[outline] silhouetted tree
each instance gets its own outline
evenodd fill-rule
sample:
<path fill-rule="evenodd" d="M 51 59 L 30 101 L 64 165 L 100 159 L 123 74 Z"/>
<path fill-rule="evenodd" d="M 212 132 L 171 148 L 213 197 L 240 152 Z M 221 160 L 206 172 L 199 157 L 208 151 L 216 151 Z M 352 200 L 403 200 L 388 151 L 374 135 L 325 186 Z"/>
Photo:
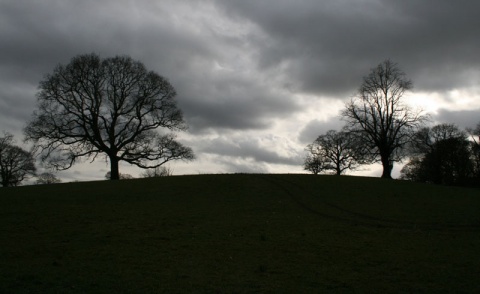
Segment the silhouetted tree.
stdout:
<path fill-rule="evenodd" d="M 122 180 L 134 179 L 134 177 L 133 176 L 129 174 L 119 173 L 119 179 Z M 105 179 L 109 180 L 113 179 L 111 177 L 111 172 L 107 172 L 105 175 Z"/>
<path fill-rule="evenodd" d="M 405 180 L 423 182 L 421 181 L 426 181 L 422 176 L 422 158 L 420 157 L 411 157 L 409 161 L 403 166 L 400 172 L 400 179 Z"/>
<path fill-rule="evenodd" d="M 466 139 L 456 138 L 449 138 L 436 143 L 432 151 L 426 154 L 422 163 L 424 171 L 428 180 L 438 184 L 457 184 L 461 185 L 467 182 L 467 179 L 472 176 L 473 168 L 469 151 L 469 143 Z"/>
<path fill-rule="evenodd" d="M 156 177 L 161 177 L 170 176 L 172 175 L 172 171 L 171 169 L 164 166 L 160 166 L 152 169 L 148 169 L 144 171 L 141 175 L 141 176 L 145 178 Z"/>
<path fill-rule="evenodd" d="M 36 184 L 52 184 L 61 183 L 61 180 L 56 177 L 55 174 L 49 172 L 45 172 L 37 176 L 37 179 Z"/>
<path fill-rule="evenodd" d="M 432 127 L 425 127 L 420 129 L 413 135 L 412 146 L 411 151 L 416 154 L 425 154 L 433 150 L 439 142 L 450 139 L 454 138 L 462 140 L 466 140 L 467 136 L 465 132 L 460 130 L 456 125 L 452 124 L 447 124 L 443 123 Z"/>
<path fill-rule="evenodd" d="M 305 162 L 304 166 L 309 167 L 314 164 L 315 170 L 304 168 L 316 173 L 327 170 L 333 171 L 336 175 L 340 175 L 348 169 L 353 170 L 366 160 L 367 154 L 362 146 L 357 141 L 353 133 L 341 132 L 330 130 L 325 134 L 320 136 L 311 144 L 307 146 L 306 150 L 310 153 Z"/>
<path fill-rule="evenodd" d="M 5 132 L 4 137 L 0 137 L 0 179 L 3 187 L 14 186 L 18 185 L 27 178 L 34 175 L 36 171 L 33 155 L 30 152 L 26 151 L 19 147 L 14 145 L 13 135 L 6 133 Z"/>
<path fill-rule="evenodd" d="M 414 111 L 402 102 L 402 98 L 406 92 L 412 88 L 412 83 L 394 62 L 386 60 L 373 69 L 368 76 L 363 78 L 363 82 L 357 94 L 346 106 L 342 113 L 343 118 L 347 122 L 346 129 L 356 134 L 362 141 L 363 146 L 367 147 L 375 161 L 381 162 L 383 167 L 382 178 L 391 178 L 391 173 L 394 161 L 399 161 L 406 156 L 403 152 L 405 147 L 411 140 L 411 136 L 414 132 L 427 118 L 418 111 Z"/>
<path fill-rule="evenodd" d="M 106 155 L 110 162 L 111 180 L 119 179 L 119 161 L 124 161 L 142 168 L 150 168 L 160 166 L 168 161 L 180 159 L 190 160 L 194 158 L 192 150 L 176 141 L 174 134 L 158 133 L 157 128 L 170 131 L 181 131 L 187 128 L 175 99 L 176 92 L 169 82 L 155 72 L 147 71 L 143 64 L 128 57 L 118 57 L 102 59 L 94 54 L 75 56 L 68 65 L 58 65 L 52 73 L 40 82 L 40 91 L 38 95 L 38 109 L 25 129 L 26 139 L 34 142 L 35 146 L 40 152 L 42 160 L 58 170 L 68 169 L 81 157 L 93 160 L 100 154 Z"/>
<path fill-rule="evenodd" d="M 321 150 L 318 150 L 318 152 L 312 153 L 307 155 L 304 162 L 304 170 L 311 172 L 316 175 L 326 170 L 330 170 L 331 166 L 324 154 Z"/>
<path fill-rule="evenodd" d="M 403 177 L 408 179 L 425 182 L 432 182 L 438 184 L 465 184 L 473 174 L 473 164 L 470 150 L 471 142 L 469 141 L 466 133 L 458 129 L 458 127 L 452 124 L 441 124 L 430 128 L 423 128 L 415 134 L 413 145 L 415 156 L 414 160 L 407 164 L 402 171 Z"/>

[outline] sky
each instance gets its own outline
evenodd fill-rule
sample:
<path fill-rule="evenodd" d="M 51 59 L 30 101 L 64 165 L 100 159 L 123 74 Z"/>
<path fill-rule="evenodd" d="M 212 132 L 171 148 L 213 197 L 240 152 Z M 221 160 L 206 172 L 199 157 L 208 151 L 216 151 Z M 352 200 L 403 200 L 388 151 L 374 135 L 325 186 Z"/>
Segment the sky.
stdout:
<path fill-rule="evenodd" d="M 94 52 L 105 58 L 120 55 L 128 55 L 169 80 L 178 93 L 177 100 L 189 128 L 187 132 L 177 134 L 179 141 L 193 149 L 197 158 L 194 162 L 175 162 L 167 166 L 176 174 L 234 173 L 239 172 L 274 173 L 301 173 L 305 146 L 330 129 L 340 130 L 343 125 L 339 113 L 355 93 L 370 70 L 386 59 L 396 62 L 412 81 L 415 88 L 403 98 L 411 107 L 419 108 L 432 116 L 432 123 L 454 123 L 461 128 L 474 127 L 480 120 L 480 2 L 472 0 L 265 0 L 156 0 L 0 0 L 0 131 L 14 134 L 18 144 L 23 144 L 23 129 L 36 108 L 36 97 L 39 82 L 59 64 L 67 64 L 73 56 Z M 65 181 L 102 179 L 110 167 L 105 159 L 100 158 L 95 162 L 84 162 L 56 175 Z M 376 164 L 352 173 L 369 176 L 381 176 L 381 166 Z M 142 170 L 128 165 L 121 165 L 121 171 L 138 177 Z M 400 164 L 394 170 L 394 176 L 398 176 Z"/>

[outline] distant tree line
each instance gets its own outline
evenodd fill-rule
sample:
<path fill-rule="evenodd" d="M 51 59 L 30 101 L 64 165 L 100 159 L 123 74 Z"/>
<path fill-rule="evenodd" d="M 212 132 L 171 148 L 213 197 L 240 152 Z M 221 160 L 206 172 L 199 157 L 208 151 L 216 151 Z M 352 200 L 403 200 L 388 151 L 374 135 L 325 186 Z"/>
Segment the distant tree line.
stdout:
<path fill-rule="evenodd" d="M 324 172 L 340 175 L 349 170 L 354 170 L 364 164 L 380 162 L 383 168 L 382 178 L 390 179 L 394 163 L 407 159 L 409 160 L 401 172 L 401 179 L 452 185 L 480 185 L 480 124 L 474 129 L 462 131 L 452 124 L 442 124 L 431 127 L 426 127 L 429 117 L 411 108 L 403 103 L 402 98 L 406 92 L 412 88 L 412 83 L 393 61 L 386 60 L 375 68 L 365 77 L 357 93 L 346 106 L 341 115 L 346 124 L 341 131 L 331 130 L 321 135 L 312 143 L 306 146 L 307 155 L 304 162 L 304 169 L 315 174 Z"/>
<path fill-rule="evenodd" d="M 164 166 L 160 166 L 153 168 L 149 169 L 145 169 L 145 171 L 140 174 L 140 178 L 144 178 L 165 177 L 174 175 L 173 174 L 172 169 L 168 167 Z M 118 179 L 123 180 L 134 179 L 133 175 L 128 174 L 120 173 L 120 178 Z M 111 180 L 111 173 L 110 171 L 105 174 L 105 178 L 108 180 Z"/>

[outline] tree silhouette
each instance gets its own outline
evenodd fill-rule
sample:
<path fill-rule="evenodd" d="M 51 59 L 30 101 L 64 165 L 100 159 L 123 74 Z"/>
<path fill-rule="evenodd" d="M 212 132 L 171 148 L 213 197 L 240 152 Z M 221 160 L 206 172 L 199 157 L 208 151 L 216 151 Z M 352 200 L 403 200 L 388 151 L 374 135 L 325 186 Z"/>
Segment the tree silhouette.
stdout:
<path fill-rule="evenodd" d="M 172 86 L 166 79 L 154 72 L 146 70 L 143 64 L 125 56 L 102 59 L 95 54 L 75 56 L 68 65 L 58 65 L 52 73 L 40 82 L 40 91 L 38 95 L 38 109 L 25 129 L 26 139 L 32 141 L 39 152 L 43 161 L 59 170 L 70 168 L 79 158 L 96 159 L 99 154 L 104 154 L 110 162 L 112 180 L 119 179 L 119 161 L 124 161 L 142 168 L 155 168 L 169 161 L 179 159 L 190 160 L 194 158 L 192 150 L 176 141 L 173 132 L 187 129 L 186 125 L 174 99 L 176 92 Z M 156 131 L 162 129 L 162 134 Z"/>
<path fill-rule="evenodd" d="M 140 176 L 144 178 L 158 177 L 162 177 L 171 176 L 173 173 L 171 169 L 167 167 L 163 166 L 161 166 L 154 169 L 149 169 L 144 171 Z"/>
<path fill-rule="evenodd" d="M 309 152 L 311 153 L 306 156 L 304 163 L 304 170 L 308 171 L 316 175 L 326 170 L 330 170 L 331 166 L 329 162 L 322 150 L 314 150 L 312 149 L 313 152 Z M 310 145 L 306 148 L 308 149 Z"/>
<path fill-rule="evenodd" d="M 33 155 L 30 152 L 26 151 L 19 147 L 14 145 L 13 135 L 5 133 L 4 137 L 0 137 L 0 179 L 3 187 L 16 186 L 28 177 L 34 175 L 36 171 Z"/>
<path fill-rule="evenodd" d="M 309 154 L 306 159 L 304 164 L 304 168 L 316 174 L 322 171 L 328 170 L 333 171 L 336 175 L 340 175 L 349 169 L 353 170 L 366 160 L 367 155 L 362 145 L 358 144 L 356 138 L 352 133 L 344 132 L 338 132 L 334 130 L 330 130 L 325 134 L 320 136 L 311 144 L 307 145 L 306 149 Z"/>
<path fill-rule="evenodd" d="M 414 137 L 413 148 L 414 157 L 401 171 L 403 178 L 425 182 L 432 182 L 438 184 L 457 184 L 461 185 L 467 182 L 472 176 L 474 172 L 474 162 L 472 161 L 471 144 L 465 132 L 458 129 L 458 127 L 452 124 L 442 124 L 429 128 L 423 128 L 416 133 Z"/>
<path fill-rule="evenodd" d="M 416 112 L 402 102 L 402 98 L 406 92 L 412 88 L 412 82 L 405 77 L 405 73 L 401 71 L 397 64 L 388 59 L 372 69 L 369 75 L 363 78 L 363 82 L 357 94 L 346 106 L 342 113 L 343 118 L 347 122 L 346 129 L 351 132 L 356 133 L 361 140 L 363 145 L 369 149 L 373 159 L 382 163 L 383 169 L 382 178 L 391 178 L 391 172 L 393 168 L 393 163 L 402 159 L 405 155 L 402 151 L 411 140 L 411 136 L 414 132 L 426 119 L 420 112 Z"/>
<path fill-rule="evenodd" d="M 36 184 L 40 185 L 47 184 L 52 184 L 61 183 L 61 180 L 55 176 L 56 175 L 50 172 L 45 172 L 37 176 L 37 179 Z"/>

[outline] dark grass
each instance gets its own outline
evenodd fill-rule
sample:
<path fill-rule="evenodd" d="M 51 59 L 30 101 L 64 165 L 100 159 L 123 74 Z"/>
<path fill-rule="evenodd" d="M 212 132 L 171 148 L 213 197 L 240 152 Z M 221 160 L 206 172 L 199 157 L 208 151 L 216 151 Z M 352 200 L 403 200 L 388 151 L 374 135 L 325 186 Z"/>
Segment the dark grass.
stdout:
<path fill-rule="evenodd" d="M 300 293 L 341 292 L 386 293 L 432 293 L 447 292 L 480 293 L 480 190 L 429 185 L 369 178 L 301 175 L 247 175 L 200 175 L 108 182 L 75 183 L 0 189 L 0 293 Z"/>

